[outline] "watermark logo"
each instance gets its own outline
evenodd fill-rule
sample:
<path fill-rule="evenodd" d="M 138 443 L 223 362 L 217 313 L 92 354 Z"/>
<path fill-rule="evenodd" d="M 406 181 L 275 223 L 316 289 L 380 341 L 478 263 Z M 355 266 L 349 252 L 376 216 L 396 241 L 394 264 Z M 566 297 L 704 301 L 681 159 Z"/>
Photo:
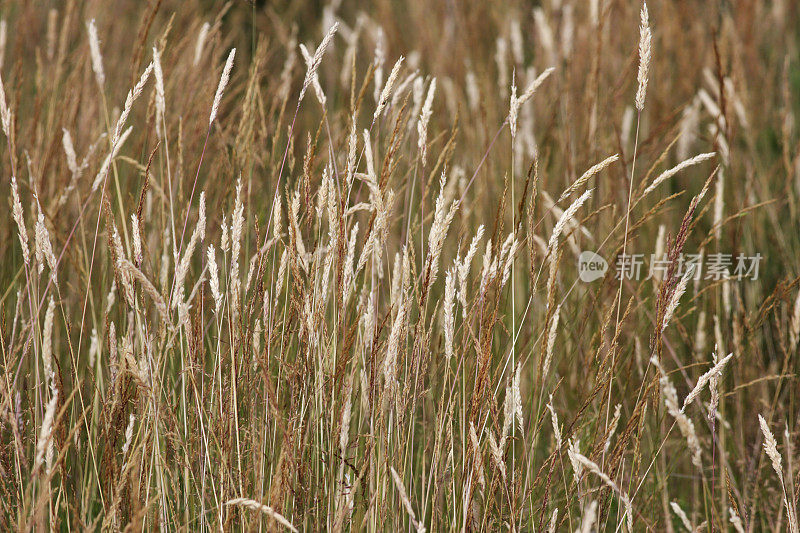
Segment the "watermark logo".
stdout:
<path fill-rule="evenodd" d="M 579 256 L 578 266 L 579 278 L 583 281 L 588 283 L 596 280 L 604 276 L 608 268 L 608 263 L 604 258 L 592 251 L 583 251 Z"/>
<path fill-rule="evenodd" d="M 736 280 L 741 281 L 747 279 L 753 281 L 759 280 L 760 263 L 765 258 L 759 253 L 751 255 L 724 253 L 697 254 L 681 253 L 675 258 L 674 273 L 678 278 L 688 274 L 695 281 L 704 280 L 719 281 Z M 615 259 L 615 280 L 627 279 L 636 281 L 653 279 L 662 280 L 666 276 L 672 263 L 665 254 L 659 257 L 654 254 L 621 254 Z M 596 280 L 604 276 L 609 266 L 604 258 L 592 251 L 582 251 L 578 259 L 578 273 L 581 280 L 588 283 Z"/>

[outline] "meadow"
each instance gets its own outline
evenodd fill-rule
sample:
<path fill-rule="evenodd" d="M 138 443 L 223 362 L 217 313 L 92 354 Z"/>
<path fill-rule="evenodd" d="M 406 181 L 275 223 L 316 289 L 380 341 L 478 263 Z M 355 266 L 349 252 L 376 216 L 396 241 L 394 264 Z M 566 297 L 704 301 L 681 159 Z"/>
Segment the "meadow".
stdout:
<path fill-rule="evenodd" d="M 800 338 L 800 67 L 800 7 L 793 2 L 572 0 L 310 2 L 75 0 L 26 2 L 7 0 L 0 3 L 0 197 L 8 199 L 0 220 L 0 531 L 678 531 L 797 532 Z"/>

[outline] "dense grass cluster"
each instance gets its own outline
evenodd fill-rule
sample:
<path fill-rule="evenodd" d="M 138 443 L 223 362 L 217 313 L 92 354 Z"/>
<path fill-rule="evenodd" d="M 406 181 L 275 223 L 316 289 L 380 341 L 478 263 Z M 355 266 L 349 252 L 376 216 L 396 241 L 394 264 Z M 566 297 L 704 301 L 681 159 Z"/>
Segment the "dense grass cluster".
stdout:
<path fill-rule="evenodd" d="M 800 339 L 800 136 L 794 124 L 800 86 L 800 13 L 794 3 L 608 0 L 523 2 L 316 2 L 72 1 L 2 3 L 0 30 L 0 113 L 2 133 L 0 196 L 9 199 L 0 226 L 0 530 L 583 531 L 797 531 L 798 343 Z M 641 255 L 640 275 L 620 276 L 619 264 Z M 588 280 L 579 257 L 609 265 Z M 758 272 L 741 270 L 740 258 L 758 256 Z M 727 274 L 713 268 L 728 259 Z"/>

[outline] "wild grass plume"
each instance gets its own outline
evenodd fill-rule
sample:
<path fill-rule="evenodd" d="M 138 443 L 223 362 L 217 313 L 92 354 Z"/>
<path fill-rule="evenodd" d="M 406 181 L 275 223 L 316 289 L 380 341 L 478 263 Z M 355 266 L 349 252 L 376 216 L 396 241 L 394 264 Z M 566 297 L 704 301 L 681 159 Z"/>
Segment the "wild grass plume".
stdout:
<path fill-rule="evenodd" d="M 796 117 L 800 104 L 800 10 L 794 2 L 577 0 L 479 2 L 131 1 L 68 0 L 63 2 L 5 2 L 0 13 L 0 195 L 8 200 L 0 221 L 0 531 L 798 531 L 798 346 L 800 339 L 800 138 Z"/>

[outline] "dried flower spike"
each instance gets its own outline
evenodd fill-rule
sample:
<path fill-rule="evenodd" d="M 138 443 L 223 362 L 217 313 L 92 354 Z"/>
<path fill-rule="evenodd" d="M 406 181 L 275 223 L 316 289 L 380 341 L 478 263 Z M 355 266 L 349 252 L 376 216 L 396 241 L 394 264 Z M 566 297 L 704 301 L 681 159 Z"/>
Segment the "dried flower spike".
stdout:
<path fill-rule="evenodd" d="M 230 73 L 232 68 L 236 50 L 234 47 L 229 54 L 218 85 L 209 119 L 209 126 L 213 123 L 216 117 L 222 96 L 226 86 L 230 78 Z"/>
<path fill-rule="evenodd" d="M 646 93 L 648 80 L 649 66 L 651 55 L 651 32 L 649 24 L 649 16 L 646 3 L 644 3 L 641 12 L 639 51 L 639 66 L 637 79 L 638 85 L 635 101 L 636 108 L 641 112 L 644 107 Z"/>

